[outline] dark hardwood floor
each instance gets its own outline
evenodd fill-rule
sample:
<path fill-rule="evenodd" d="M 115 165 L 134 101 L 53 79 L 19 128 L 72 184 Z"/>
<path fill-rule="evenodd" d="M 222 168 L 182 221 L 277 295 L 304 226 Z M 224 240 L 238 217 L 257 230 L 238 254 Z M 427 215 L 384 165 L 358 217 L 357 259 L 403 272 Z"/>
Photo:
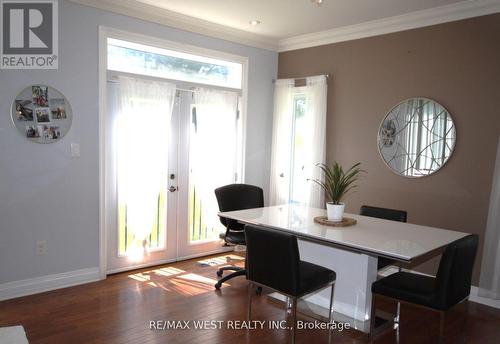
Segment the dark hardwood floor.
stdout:
<path fill-rule="evenodd" d="M 290 330 L 265 330 L 227 329 L 227 321 L 246 320 L 247 300 L 247 284 L 244 278 L 238 277 L 232 280 L 218 292 L 213 289 L 216 278 L 215 271 L 217 267 L 226 264 L 226 254 L 109 276 L 107 280 L 31 296 L 0 302 L 0 326 L 24 325 L 30 343 L 229 343 L 290 343 Z M 438 315 L 424 310 L 406 307 L 402 309 L 399 342 L 404 343 L 438 343 Z M 467 316 L 467 343 L 494 344 L 500 343 L 500 311 L 471 302 Z M 263 295 L 253 297 L 253 320 L 284 320 L 284 306 L 268 300 L 264 291 Z M 446 343 L 463 343 L 463 308 L 458 308 L 448 316 L 446 330 L 447 336 Z M 328 330 L 298 330 L 297 343 L 328 343 Z M 333 332 L 332 343 L 369 343 L 366 335 L 353 330 Z M 190 329 L 150 330 L 150 321 L 173 321 L 189 321 Z M 194 330 L 194 320 L 225 320 L 222 329 L 210 330 Z M 396 343 L 395 331 L 390 331 L 377 338 L 376 343 Z M 389 304 L 378 303 L 381 308 L 391 308 Z M 235 259 L 242 259 L 234 255 Z"/>

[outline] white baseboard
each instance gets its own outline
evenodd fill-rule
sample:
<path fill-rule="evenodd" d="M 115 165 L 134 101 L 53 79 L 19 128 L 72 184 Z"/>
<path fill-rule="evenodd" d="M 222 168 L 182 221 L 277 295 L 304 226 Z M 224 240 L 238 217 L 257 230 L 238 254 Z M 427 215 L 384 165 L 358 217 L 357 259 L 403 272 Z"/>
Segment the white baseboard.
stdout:
<path fill-rule="evenodd" d="M 66 272 L 62 273 L 43 276 L 0 284 L 0 301 L 44 292 L 96 281 L 101 280 L 99 267 L 94 267 Z M 233 247 L 225 247 L 206 253 L 181 257 L 176 260 L 182 260 L 200 257 L 212 254 L 225 253 L 233 250 Z M 125 269 L 119 269 L 108 273 L 120 272 L 123 270 L 129 270 L 130 268 Z M 155 262 L 154 265 L 162 264 L 167 262 Z M 135 268 L 147 267 L 148 265 L 136 266 Z"/>
<path fill-rule="evenodd" d="M 495 308 L 500 309 L 500 300 L 493 299 L 479 296 L 478 294 L 479 292 L 479 288 L 475 286 L 471 286 L 471 292 L 468 300 L 478 303 Z"/>
<path fill-rule="evenodd" d="M 28 279 L 4 283 L 0 285 L 0 301 L 44 292 L 62 288 L 68 287 L 100 280 L 99 267 L 94 267 L 55 274 L 49 275 Z"/>

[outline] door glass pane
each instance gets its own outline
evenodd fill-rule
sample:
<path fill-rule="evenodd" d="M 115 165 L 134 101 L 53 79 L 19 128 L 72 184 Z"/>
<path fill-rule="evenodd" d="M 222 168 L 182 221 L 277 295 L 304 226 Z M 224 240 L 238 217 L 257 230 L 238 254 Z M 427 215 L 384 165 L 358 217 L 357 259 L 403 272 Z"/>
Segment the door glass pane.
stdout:
<path fill-rule="evenodd" d="M 168 158 L 170 135 L 170 122 L 175 94 L 175 85 L 128 78 L 120 78 L 120 97 L 121 109 L 116 122 L 116 153 L 117 175 L 118 215 L 118 255 L 125 255 L 134 260 L 141 260 L 147 257 L 149 251 L 165 248 L 165 244 L 168 172 Z"/>
<path fill-rule="evenodd" d="M 191 116 L 189 152 L 189 174 L 188 221 L 189 243 L 218 240 L 220 234 L 224 229 L 217 215 L 219 210 L 214 191 L 217 187 L 237 182 L 240 178 L 236 172 L 240 164 L 241 154 L 238 148 L 240 134 L 238 128 L 241 128 L 237 114 L 238 96 L 235 92 L 200 89 L 195 92 L 195 104 L 192 109 Z"/>
<path fill-rule="evenodd" d="M 290 203 L 304 203 L 308 192 L 307 177 L 305 172 L 306 158 L 308 153 L 306 150 L 305 143 L 307 131 L 307 123 L 305 118 L 306 108 L 306 95 L 297 95 L 294 97 L 293 112 L 293 124 L 292 147 L 292 153 L 290 193 Z"/>
<path fill-rule="evenodd" d="M 169 79 L 241 89 L 242 85 L 242 64 L 208 57 L 197 55 L 130 42 L 108 38 L 108 69 L 116 71 L 160 77 Z"/>
<path fill-rule="evenodd" d="M 133 231 L 129 230 L 127 222 L 128 222 L 127 205 L 126 201 L 122 199 L 119 199 L 119 255 L 133 255 L 138 249 L 143 250 L 145 246 L 148 250 L 161 249 L 165 247 L 166 213 L 166 195 L 164 189 L 157 194 L 157 205 L 154 210 L 152 227 L 145 239 L 138 238 Z"/>

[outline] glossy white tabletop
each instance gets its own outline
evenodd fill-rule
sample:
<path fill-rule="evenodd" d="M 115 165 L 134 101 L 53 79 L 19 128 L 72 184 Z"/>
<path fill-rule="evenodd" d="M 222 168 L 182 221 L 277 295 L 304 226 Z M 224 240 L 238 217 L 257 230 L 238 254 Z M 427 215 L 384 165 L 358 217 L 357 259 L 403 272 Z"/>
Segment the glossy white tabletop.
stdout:
<path fill-rule="evenodd" d="M 277 206 L 219 213 L 219 216 L 233 219 L 242 223 L 251 224 L 287 231 L 295 234 L 300 238 L 313 240 L 353 249 L 367 254 L 378 255 L 393 258 L 397 260 L 409 262 L 420 256 L 445 246 L 454 241 L 469 234 L 460 232 L 412 224 L 386 220 L 346 213 L 344 216 L 356 219 L 357 224 L 347 227 L 332 227 L 318 224 L 313 221 L 314 217 L 326 215 L 327 210 L 294 205 Z"/>

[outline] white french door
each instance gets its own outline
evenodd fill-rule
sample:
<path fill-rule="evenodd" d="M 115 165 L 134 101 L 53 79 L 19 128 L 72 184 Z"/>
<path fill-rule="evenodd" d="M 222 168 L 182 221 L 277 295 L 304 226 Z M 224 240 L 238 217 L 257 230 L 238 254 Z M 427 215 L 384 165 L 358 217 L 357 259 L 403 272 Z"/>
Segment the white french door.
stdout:
<path fill-rule="evenodd" d="M 101 98 L 106 99 L 106 111 L 101 113 L 104 134 L 101 149 L 104 161 L 100 169 L 104 177 L 103 228 L 105 253 L 101 260 L 107 274 L 226 250 L 222 245 L 219 235 L 224 229 L 217 216 L 218 209 L 213 189 L 226 184 L 242 181 L 243 127 L 239 113 L 240 95 L 245 94 L 247 58 L 108 28 L 100 28 L 101 81 L 106 74 L 107 86 L 102 88 Z"/>
<path fill-rule="evenodd" d="M 152 131 L 165 138 L 151 141 L 145 136 L 140 139 L 134 139 L 135 127 L 140 130 L 139 122 L 145 118 L 141 106 L 136 111 L 137 120 L 132 121 L 133 130 L 124 132 L 119 124 L 124 110 L 120 108 L 119 81 L 108 83 L 108 116 L 106 125 L 109 133 L 106 137 L 106 179 L 107 273 L 113 273 L 228 250 L 221 245 L 219 233 L 224 230 L 217 216 L 218 209 L 214 192 L 215 188 L 226 184 L 240 181 L 241 159 L 241 125 L 238 113 L 238 94 L 233 92 L 203 89 L 177 91 L 171 112 L 165 111 L 161 116 L 170 116 L 168 131 L 161 135 L 161 131 Z M 141 160 L 145 155 L 166 160 L 166 164 L 148 163 L 156 170 L 140 169 Z M 142 190 L 143 186 L 150 188 L 149 176 L 161 176 L 163 180 L 153 185 L 152 191 L 147 193 Z M 139 168 L 134 178 L 127 178 L 129 169 Z M 131 190 L 136 193 L 127 197 L 122 194 Z M 140 101 L 148 103 L 156 100 L 147 98 Z M 138 152 L 139 157 L 128 152 Z M 137 164 L 129 159 L 138 159 Z M 145 104 L 144 110 L 150 105 Z M 159 123 L 149 123 L 154 126 Z"/>
<path fill-rule="evenodd" d="M 225 230 L 218 217 L 218 207 L 214 191 L 217 187 L 241 181 L 241 162 L 242 158 L 241 135 L 242 128 L 238 110 L 239 98 L 236 92 L 204 88 L 196 88 L 193 94 L 182 94 L 181 99 L 181 113 L 179 139 L 179 182 L 180 186 L 178 196 L 179 201 L 178 232 L 178 255 L 179 259 L 221 251 L 220 233 Z"/>

